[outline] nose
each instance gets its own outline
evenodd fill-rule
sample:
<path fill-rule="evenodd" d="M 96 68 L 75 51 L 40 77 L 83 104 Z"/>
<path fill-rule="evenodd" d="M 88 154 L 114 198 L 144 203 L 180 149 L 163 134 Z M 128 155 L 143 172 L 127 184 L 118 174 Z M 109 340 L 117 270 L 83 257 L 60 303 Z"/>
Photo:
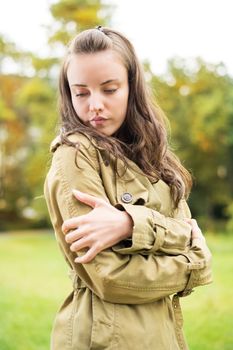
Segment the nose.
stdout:
<path fill-rule="evenodd" d="M 101 94 L 95 93 L 97 94 L 92 94 L 90 97 L 89 104 L 89 108 L 91 112 L 98 112 L 103 111 L 104 107 L 103 101 L 100 95 Z"/>

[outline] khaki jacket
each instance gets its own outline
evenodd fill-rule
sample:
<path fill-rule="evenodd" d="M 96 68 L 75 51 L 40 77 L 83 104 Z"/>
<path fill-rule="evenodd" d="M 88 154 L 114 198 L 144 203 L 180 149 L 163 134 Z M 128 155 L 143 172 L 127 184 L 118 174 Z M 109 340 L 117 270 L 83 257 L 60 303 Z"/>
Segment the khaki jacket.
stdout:
<path fill-rule="evenodd" d="M 199 239 L 194 239 L 190 247 L 190 226 L 181 219 L 191 216 L 185 200 L 181 200 L 178 209 L 173 211 L 169 187 L 161 180 L 153 184 L 141 172 L 135 163 L 130 161 L 130 166 L 125 173 L 123 163 L 118 161 L 118 175 L 114 170 L 112 158 L 107 163 L 105 151 L 92 143 L 83 135 L 76 134 L 71 136 L 70 140 L 81 143 L 79 151 L 72 147 L 60 144 L 59 139 L 55 140 L 52 145 L 53 156 L 52 163 L 45 182 L 45 196 L 58 243 L 71 269 L 71 275 L 73 282 L 73 291 L 67 298 L 57 314 L 54 324 L 51 343 L 51 350 L 102 350 L 169 350 L 188 349 L 182 333 L 182 317 L 178 297 L 190 294 L 193 288 L 211 282 L 211 271 L 210 267 L 211 255 L 205 243 Z M 91 208 L 75 199 L 72 194 L 73 188 L 105 199 L 115 206 L 119 205 L 130 214 L 134 222 L 132 240 L 126 240 L 98 254 L 92 262 L 85 264 L 73 263 L 77 253 L 71 252 L 61 230 L 62 222 L 71 217 L 88 213 Z"/>

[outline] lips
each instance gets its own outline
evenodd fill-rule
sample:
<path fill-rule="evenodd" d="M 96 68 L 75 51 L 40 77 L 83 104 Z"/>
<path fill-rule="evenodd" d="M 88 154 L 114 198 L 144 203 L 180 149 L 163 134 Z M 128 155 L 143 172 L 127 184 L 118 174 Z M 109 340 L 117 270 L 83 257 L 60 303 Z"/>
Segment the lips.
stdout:
<path fill-rule="evenodd" d="M 100 115 L 96 116 L 95 117 L 90 120 L 95 122 L 98 121 L 106 120 L 107 119 L 102 116 L 98 116 Z"/>
<path fill-rule="evenodd" d="M 93 117 L 90 121 L 90 123 L 94 126 L 103 125 L 106 121 L 107 119 L 102 116 L 98 116 L 100 115 Z"/>

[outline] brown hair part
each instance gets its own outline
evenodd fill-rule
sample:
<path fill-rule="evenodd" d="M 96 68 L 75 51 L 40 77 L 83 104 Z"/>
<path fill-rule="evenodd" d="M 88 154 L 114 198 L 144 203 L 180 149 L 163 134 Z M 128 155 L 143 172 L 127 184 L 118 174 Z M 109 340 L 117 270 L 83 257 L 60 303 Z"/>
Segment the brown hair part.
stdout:
<path fill-rule="evenodd" d="M 188 196 L 192 185 L 192 181 L 190 173 L 184 168 L 179 160 L 169 147 L 166 126 L 167 121 L 163 112 L 155 102 L 149 89 L 145 81 L 143 69 L 135 53 L 134 48 L 128 39 L 117 31 L 102 26 L 101 29 L 91 29 L 83 31 L 74 38 L 69 46 L 68 52 L 61 68 L 59 83 L 60 100 L 59 104 L 61 119 L 61 138 L 63 143 L 74 146 L 76 146 L 68 140 L 68 135 L 75 132 L 79 132 L 89 136 L 89 138 L 95 140 L 99 146 L 104 148 L 109 154 L 113 154 L 118 159 L 122 159 L 126 167 L 128 167 L 127 158 L 135 162 L 148 178 L 152 181 L 156 181 L 161 179 L 169 185 L 174 203 L 174 207 L 177 207 L 181 198 Z M 118 131 L 113 135 L 107 137 L 96 130 L 84 124 L 80 119 L 73 108 L 70 89 L 67 77 L 67 69 L 71 55 L 94 53 L 110 49 L 117 53 L 128 72 L 129 94 L 127 111 L 125 120 Z"/>

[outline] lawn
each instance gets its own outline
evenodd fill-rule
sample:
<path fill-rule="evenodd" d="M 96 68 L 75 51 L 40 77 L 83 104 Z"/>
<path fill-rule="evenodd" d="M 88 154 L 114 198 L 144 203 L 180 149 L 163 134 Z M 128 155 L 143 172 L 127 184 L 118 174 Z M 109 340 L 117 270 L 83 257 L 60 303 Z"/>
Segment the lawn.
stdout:
<path fill-rule="evenodd" d="M 0 281 L 1 285 L 0 292 L 0 350 L 48 350 L 51 327 L 55 313 L 71 289 L 71 285 L 67 273 L 68 269 L 59 251 L 53 235 L 47 232 L 40 233 L 26 232 L 19 233 L 0 234 Z M 185 331 L 191 350 L 233 350 L 233 343 L 232 319 L 233 315 L 233 300 L 232 296 L 233 282 L 232 276 L 233 266 L 233 256 L 232 252 L 233 242 L 233 237 L 221 235 L 209 235 L 207 239 L 213 255 L 214 283 L 208 286 L 198 288 L 188 297 L 181 299 L 185 322 Z"/>

